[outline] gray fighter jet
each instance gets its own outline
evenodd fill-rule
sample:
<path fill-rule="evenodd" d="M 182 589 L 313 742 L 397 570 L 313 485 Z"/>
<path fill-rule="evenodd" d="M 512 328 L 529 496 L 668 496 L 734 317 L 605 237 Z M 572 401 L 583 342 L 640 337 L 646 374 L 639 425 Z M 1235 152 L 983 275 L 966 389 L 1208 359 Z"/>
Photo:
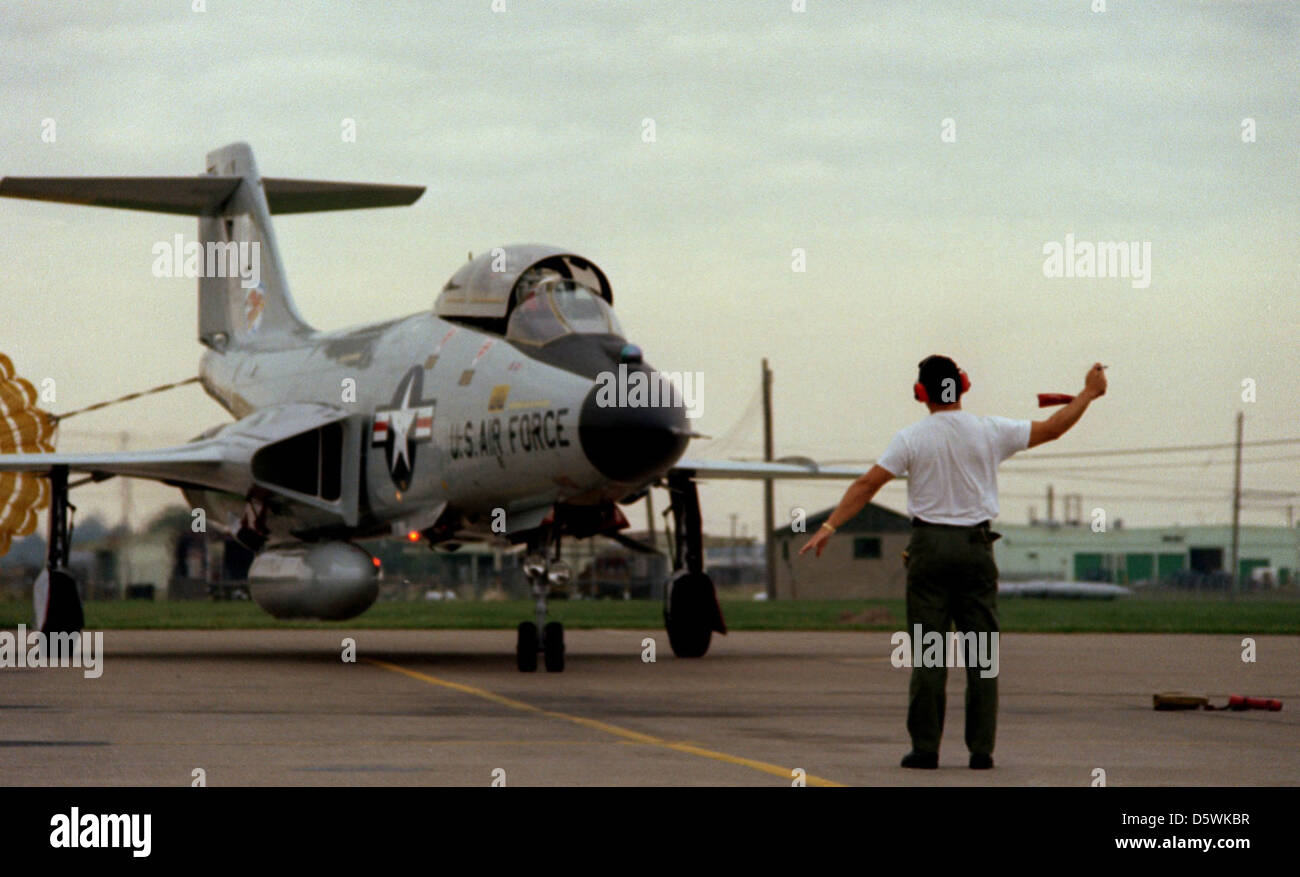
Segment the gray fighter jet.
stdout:
<path fill-rule="evenodd" d="M 563 629 L 545 618 L 548 591 L 568 575 L 560 556 L 561 538 L 603 535 L 651 551 L 618 532 L 628 525 L 617 504 L 636 501 L 654 484 L 667 487 L 671 500 L 673 573 L 665 589 L 665 621 L 672 649 L 678 657 L 701 657 L 725 626 L 703 558 L 696 478 L 853 478 L 862 470 L 807 465 L 682 459 L 691 436 L 682 394 L 645 363 L 614 317 L 609 279 L 594 262 L 559 247 L 537 245 L 498 247 L 468 261 L 443 286 L 431 311 L 337 332 L 319 332 L 306 323 L 294 305 L 272 231 L 271 214 L 409 205 L 422 196 L 423 187 L 309 181 L 261 177 L 247 144 L 235 143 L 208 154 L 205 174 L 191 177 L 109 178 L 7 177 L 0 181 L 2 196 L 199 216 L 198 240 L 182 254 L 198 266 L 200 385 L 234 418 L 184 445 L 137 453 L 0 453 L 0 472 L 26 472 L 49 478 L 49 557 L 35 588 L 36 624 L 45 632 L 79 630 L 85 622 L 75 582 L 69 573 L 69 472 L 87 473 L 77 484 L 118 476 L 152 479 L 178 487 L 208 522 L 258 553 L 250 571 L 250 596 L 277 618 L 347 619 L 365 611 L 378 596 L 377 561 L 352 540 L 385 535 L 449 548 L 474 540 L 524 547 L 537 617 L 518 626 L 518 668 L 560 670 L 564 667 Z"/>

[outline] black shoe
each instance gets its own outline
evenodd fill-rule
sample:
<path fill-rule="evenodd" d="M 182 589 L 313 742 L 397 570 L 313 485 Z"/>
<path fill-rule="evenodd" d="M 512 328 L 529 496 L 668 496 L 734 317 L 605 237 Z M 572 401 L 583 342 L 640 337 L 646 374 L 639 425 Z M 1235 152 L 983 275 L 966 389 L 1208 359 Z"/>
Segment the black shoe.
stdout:
<path fill-rule="evenodd" d="M 901 766 L 905 768 L 932 769 L 936 769 L 938 765 L 938 753 L 922 752 L 914 750 L 905 755 L 901 762 Z"/>
<path fill-rule="evenodd" d="M 973 753 L 970 757 L 969 764 L 970 769 L 979 770 L 985 770 L 992 769 L 994 765 L 992 756 L 988 754 Z"/>

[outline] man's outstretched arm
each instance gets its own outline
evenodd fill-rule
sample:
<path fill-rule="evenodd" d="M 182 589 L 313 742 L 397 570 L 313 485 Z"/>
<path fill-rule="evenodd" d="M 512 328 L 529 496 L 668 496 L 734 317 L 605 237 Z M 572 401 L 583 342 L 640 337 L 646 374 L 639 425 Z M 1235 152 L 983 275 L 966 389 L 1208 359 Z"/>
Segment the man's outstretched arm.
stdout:
<path fill-rule="evenodd" d="M 840 502 L 822 527 L 816 531 L 799 551 L 800 556 L 813 548 L 819 557 L 826 542 L 833 531 L 857 515 L 871 500 L 883 485 L 895 477 L 891 472 L 878 465 L 873 465 L 871 469 L 850 484 Z"/>
<path fill-rule="evenodd" d="M 1057 439 L 1063 435 L 1076 423 L 1093 400 L 1105 394 L 1107 387 L 1104 368 L 1100 363 L 1096 363 L 1089 371 L 1085 380 L 1085 388 L 1068 404 L 1056 412 L 1046 420 L 1032 422 L 1027 448 L 1032 448 L 1043 443 Z"/>

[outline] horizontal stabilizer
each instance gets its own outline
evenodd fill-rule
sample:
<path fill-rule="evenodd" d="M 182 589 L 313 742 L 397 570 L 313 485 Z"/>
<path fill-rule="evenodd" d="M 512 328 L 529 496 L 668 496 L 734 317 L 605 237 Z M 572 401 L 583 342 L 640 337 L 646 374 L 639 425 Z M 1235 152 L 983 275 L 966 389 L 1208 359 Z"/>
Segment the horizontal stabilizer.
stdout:
<path fill-rule="evenodd" d="M 272 214 L 282 214 L 398 206 L 407 206 L 415 202 L 425 192 L 425 187 L 416 186 L 263 178 L 263 184 Z"/>
<path fill-rule="evenodd" d="M 185 215 L 218 215 L 244 177 L 235 176 L 201 175 L 182 177 L 5 177 L 0 180 L 0 196 Z M 271 178 L 261 178 L 271 213 L 296 213 L 410 205 L 425 192 L 425 187 Z"/>
<path fill-rule="evenodd" d="M 240 181 L 239 177 L 190 176 L 186 177 L 5 177 L 0 180 L 0 196 L 38 200 L 186 215 L 214 214 L 232 194 Z"/>

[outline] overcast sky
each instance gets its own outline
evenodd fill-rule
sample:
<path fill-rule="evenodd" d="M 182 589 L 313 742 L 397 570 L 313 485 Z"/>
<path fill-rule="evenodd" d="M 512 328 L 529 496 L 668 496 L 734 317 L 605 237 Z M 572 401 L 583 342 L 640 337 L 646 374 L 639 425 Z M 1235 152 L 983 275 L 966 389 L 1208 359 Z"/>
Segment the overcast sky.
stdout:
<path fill-rule="evenodd" d="M 1070 434 L 1043 453 L 1230 441 L 1236 412 L 1246 411 L 1246 439 L 1300 437 L 1300 197 L 1300 53 L 1294 4 L 1109 2 L 1100 14 L 1087 3 L 809 3 L 798 13 L 787 0 L 690 3 L 541 2 L 341 3 L 208 2 L 200 13 L 187 2 L 48 3 L 0 5 L 0 174 L 172 175 L 202 172 L 205 152 L 236 139 L 251 143 L 265 175 L 422 184 L 430 189 L 413 208 L 283 217 L 275 225 L 298 308 L 317 328 L 334 329 L 425 309 L 468 252 L 524 240 L 556 243 L 596 260 L 610 277 L 622 326 L 656 367 L 704 374 L 703 432 L 733 440 L 693 443 L 690 455 L 758 456 L 762 440 L 752 406 L 763 356 L 775 369 L 776 453 L 871 461 L 898 429 L 926 413 L 909 396 L 917 361 L 934 351 L 953 355 L 974 381 L 964 407 L 977 413 L 1036 418 L 1035 393 L 1078 390 L 1091 362 L 1106 362 L 1112 389 Z M 196 228 L 182 217 L 0 201 L 0 282 L 7 313 L 0 346 L 29 379 L 55 378 L 60 412 L 196 373 L 194 280 L 153 278 L 151 245 Z M 1131 525 L 1228 521 L 1232 453 L 1040 462 L 1031 451 L 1002 467 L 1003 521 L 1023 521 L 1049 482 Z M 228 417 L 196 387 L 67 421 L 59 449 L 106 449 L 125 428 L 132 448 L 177 443 Z M 1078 240 L 1150 242 L 1150 287 L 1121 278 L 1045 278 L 1044 244 Z M 1247 449 L 1246 488 L 1300 492 L 1300 446 Z M 752 535 L 761 525 L 760 487 L 711 485 L 704 490 L 706 527 L 725 534 L 733 512 Z M 781 485 L 777 511 L 832 505 L 842 484 Z M 111 481 L 73 497 L 84 510 L 120 515 L 121 489 Z M 133 491 L 136 523 L 179 493 L 138 482 Z M 1284 524 L 1286 498 L 1248 504 L 1245 523 Z M 879 501 L 902 510 L 906 488 L 893 483 Z M 1257 401 L 1242 402 L 1244 379 L 1255 381 Z M 791 270 L 794 249 L 806 252 L 806 271 Z M 347 119 L 356 121 L 355 143 L 341 137 Z M 1253 119 L 1255 142 L 1243 142 L 1244 119 Z"/>

